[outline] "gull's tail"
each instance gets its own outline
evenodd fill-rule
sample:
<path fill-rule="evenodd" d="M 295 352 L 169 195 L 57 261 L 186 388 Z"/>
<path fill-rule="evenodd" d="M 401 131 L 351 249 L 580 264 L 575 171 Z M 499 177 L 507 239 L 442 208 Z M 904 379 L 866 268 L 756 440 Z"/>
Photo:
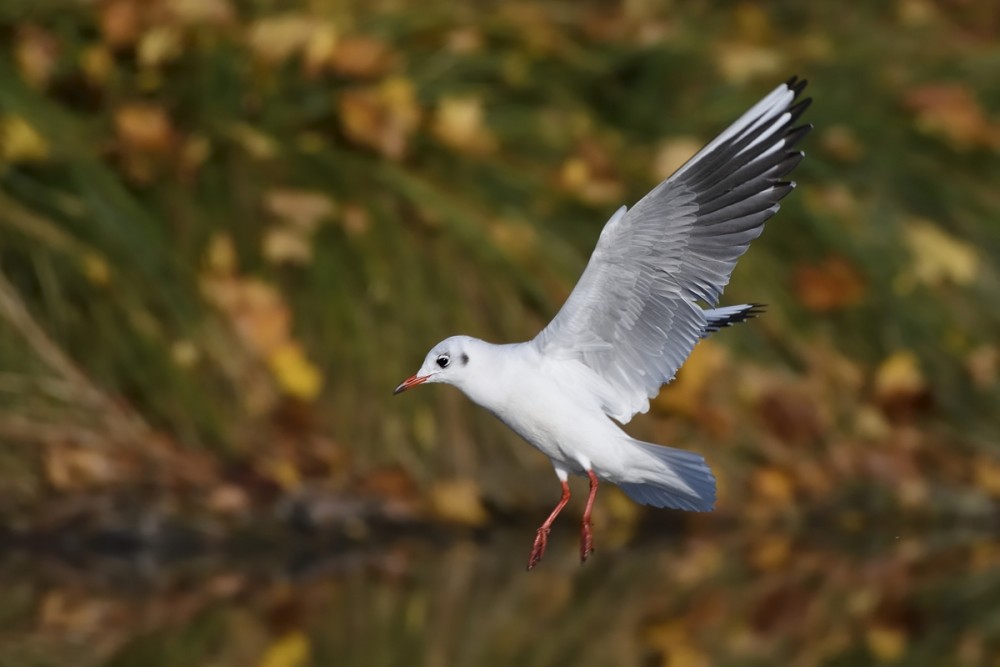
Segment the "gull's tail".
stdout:
<path fill-rule="evenodd" d="M 702 339 L 721 329 L 757 316 L 764 311 L 764 305 L 755 303 L 704 310 L 707 322 L 702 335 Z"/>
<path fill-rule="evenodd" d="M 691 511 L 712 511 L 716 497 L 716 482 L 713 474 L 702 456 L 691 452 L 631 439 L 630 444 L 642 451 L 642 458 L 637 457 L 629 463 L 642 472 L 642 481 L 618 483 L 619 487 L 631 498 L 638 503 L 658 507 L 666 507 Z"/>

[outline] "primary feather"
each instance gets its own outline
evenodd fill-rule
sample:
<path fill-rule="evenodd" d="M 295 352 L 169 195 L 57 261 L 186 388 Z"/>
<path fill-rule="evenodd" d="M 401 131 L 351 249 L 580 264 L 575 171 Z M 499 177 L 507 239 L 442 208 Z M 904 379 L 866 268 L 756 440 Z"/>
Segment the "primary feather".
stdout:
<path fill-rule="evenodd" d="M 804 155 L 793 147 L 811 128 L 793 125 L 811 100 L 796 101 L 806 82 L 792 79 L 765 97 L 678 170 L 641 199 L 631 210 L 621 207 L 607 223 L 581 279 L 558 314 L 533 342 L 543 354 L 581 360 L 609 385 L 616 399 L 604 405 L 605 413 L 624 424 L 637 412 L 645 412 L 662 385 L 670 381 L 696 344 L 715 324 L 697 302 L 716 305 L 738 259 L 761 233 L 765 222 L 779 210 L 779 201 L 795 187 L 784 179 Z"/>

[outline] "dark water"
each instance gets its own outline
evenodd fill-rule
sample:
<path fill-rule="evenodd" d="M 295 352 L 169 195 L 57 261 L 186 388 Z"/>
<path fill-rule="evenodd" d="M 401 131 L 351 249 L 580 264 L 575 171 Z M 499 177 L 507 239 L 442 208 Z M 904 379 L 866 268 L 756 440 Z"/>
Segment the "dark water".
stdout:
<path fill-rule="evenodd" d="M 350 543 L 333 543 L 317 537 L 170 555 L 109 546 L 93 552 L 54 551 L 35 545 L 8 545 L 0 563 L 0 665 L 259 665 L 263 667 L 422 665 L 563 665 L 581 667 L 604 665 L 995 665 L 1000 657 L 1000 543 L 989 525 L 901 526 L 890 520 L 860 524 L 849 515 L 831 524 L 795 529 L 707 522 L 683 530 L 656 524 L 640 527 L 638 541 L 610 528 L 597 531 L 597 553 L 582 567 L 573 526 L 557 526 L 542 564 L 529 574 L 523 569 L 533 534 L 530 526 L 507 527 L 475 534 L 391 535 Z"/>

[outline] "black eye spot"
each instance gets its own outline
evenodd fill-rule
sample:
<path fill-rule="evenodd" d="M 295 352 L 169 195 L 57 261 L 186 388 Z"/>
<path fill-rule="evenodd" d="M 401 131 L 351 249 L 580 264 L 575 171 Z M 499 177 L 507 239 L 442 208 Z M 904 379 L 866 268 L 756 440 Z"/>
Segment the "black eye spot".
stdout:
<path fill-rule="evenodd" d="M 461 362 L 463 366 L 468 364 L 469 360 L 469 358 L 467 354 L 463 353 L 460 358 Z"/>
<path fill-rule="evenodd" d="M 450 363 L 450 358 L 446 355 L 442 355 L 437 358 L 436 362 L 439 367 L 444 368 L 448 367 Z"/>

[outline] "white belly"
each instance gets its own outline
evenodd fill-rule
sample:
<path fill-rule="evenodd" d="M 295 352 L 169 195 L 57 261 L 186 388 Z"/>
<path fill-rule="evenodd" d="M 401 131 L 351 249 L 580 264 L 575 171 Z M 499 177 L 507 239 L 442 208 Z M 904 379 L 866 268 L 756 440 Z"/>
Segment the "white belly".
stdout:
<path fill-rule="evenodd" d="M 551 459 L 556 467 L 579 474 L 589 469 L 608 480 L 623 479 L 629 438 L 604 412 L 599 387 L 595 388 L 593 377 L 579 362 L 544 358 L 524 343 L 505 347 L 494 366 L 481 371 L 476 382 L 459 386 L 475 402 L 487 409 L 529 443 Z"/>
<path fill-rule="evenodd" d="M 596 402 L 580 402 L 580 397 L 567 394 L 554 385 L 546 387 L 544 383 L 535 383 L 518 389 L 500 410 L 491 410 L 498 418 L 529 443 L 566 470 L 581 475 L 588 469 L 592 469 L 603 477 L 616 475 L 618 471 L 617 454 L 624 434 L 618 426 L 605 415 Z"/>

